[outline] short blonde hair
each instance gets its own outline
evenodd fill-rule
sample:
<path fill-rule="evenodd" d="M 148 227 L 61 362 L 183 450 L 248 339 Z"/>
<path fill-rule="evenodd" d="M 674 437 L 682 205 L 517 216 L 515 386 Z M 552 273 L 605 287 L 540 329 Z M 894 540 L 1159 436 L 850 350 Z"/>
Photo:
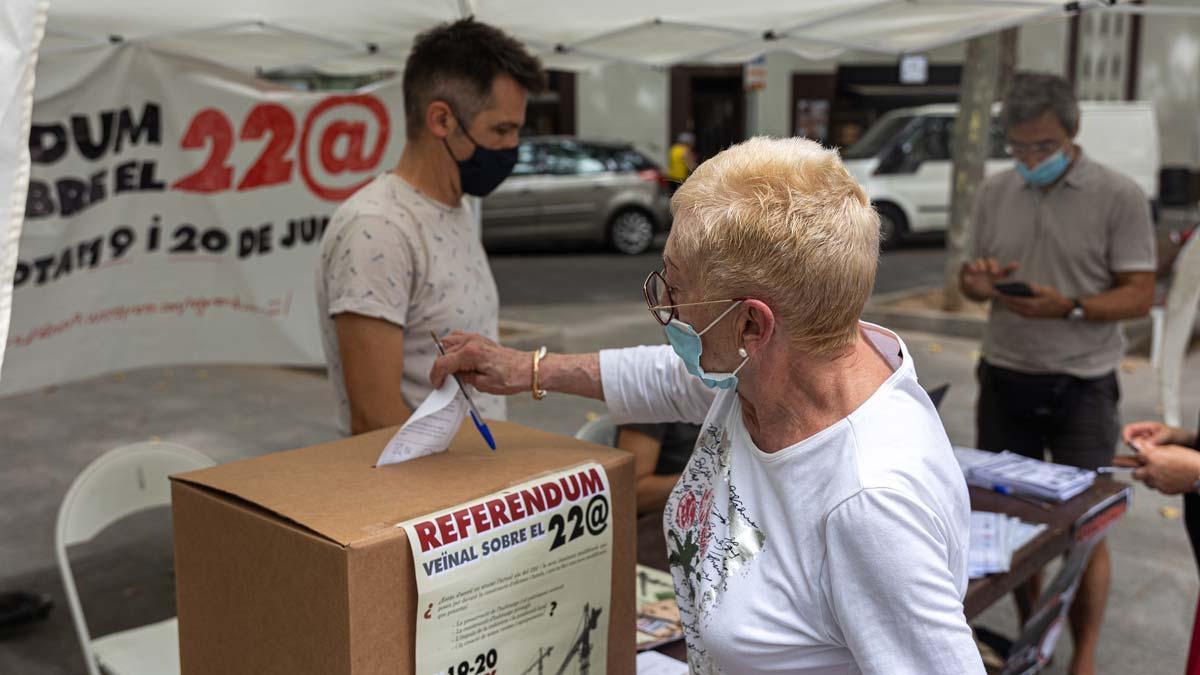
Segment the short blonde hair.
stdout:
<path fill-rule="evenodd" d="M 798 348 L 816 355 L 835 355 L 851 345 L 857 336 L 857 323 L 874 284 L 879 252 L 879 218 L 863 189 L 845 169 L 838 154 L 810 140 L 757 137 L 731 147 L 699 166 L 673 196 L 673 245 L 677 255 L 700 280 L 707 300 L 749 296 L 766 302 L 778 316 L 783 330 Z"/>

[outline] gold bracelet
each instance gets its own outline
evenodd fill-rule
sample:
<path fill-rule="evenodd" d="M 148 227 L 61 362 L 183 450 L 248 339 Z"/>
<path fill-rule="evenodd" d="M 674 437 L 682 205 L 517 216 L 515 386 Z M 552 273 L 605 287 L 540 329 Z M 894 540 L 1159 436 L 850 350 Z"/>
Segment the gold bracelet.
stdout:
<path fill-rule="evenodd" d="M 540 361 L 547 355 L 547 348 L 543 345 L 537 351 L 533 352 L 532 367 L 532 398 L 535 400 L 542 400 L 548 393 L 544 390 L 540 389 L 540 382 L 539 375 Z"/>

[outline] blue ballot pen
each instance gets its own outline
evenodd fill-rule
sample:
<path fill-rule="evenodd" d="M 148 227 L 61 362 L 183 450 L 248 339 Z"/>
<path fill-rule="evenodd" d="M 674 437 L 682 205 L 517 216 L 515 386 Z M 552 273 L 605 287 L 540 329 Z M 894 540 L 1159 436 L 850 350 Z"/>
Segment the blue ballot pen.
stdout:
<path fill-rule="evenodd" d="M 458 385 L 469 407 L 469 414 L 475 426 L 489 447 L 492 451 L 496 451 L 496 444 L 490 430 L 479 414 L 477 409 L 462 383 L 456 375 L 451 375 Z M 431 329 L 431 335 L 440 354 L 445 357 L 445 351 L 440 340 L 436 334 Z"/>
<path fill-rule="evenodd" d="M 992 491 L 1002 495 L 1014 498 L 1039 507 L 1044 510 L 1053 510 L 1055 505 L 1026 495 L 1018 493 L 1007 486 L 995 483 L 992 487 Z"/>

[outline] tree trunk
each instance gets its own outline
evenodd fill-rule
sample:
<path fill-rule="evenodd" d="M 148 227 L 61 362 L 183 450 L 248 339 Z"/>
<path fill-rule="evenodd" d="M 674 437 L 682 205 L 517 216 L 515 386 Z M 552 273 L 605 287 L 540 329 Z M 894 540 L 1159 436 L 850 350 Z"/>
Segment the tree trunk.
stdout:
<path fill-rule="evenodd" d="M 991 110 L 993 102 L 1002 97 L 1011 82 L 1015 68 L 1017 33 L 1016 28 L 975 38 L 968 42 L 960 87 L 959 110 L 952 143 L 954 161 L 951 179 L 951 199 L 946 238 L 947 253 L 944 282 L 943 307 L 946 311 L 960 311 L 964 301 L 958 285 L 959 270 L 966 259 L 973 232 L 973 210 L 977 189 L 984 178 L 984 168 L 990 153 Z"/>

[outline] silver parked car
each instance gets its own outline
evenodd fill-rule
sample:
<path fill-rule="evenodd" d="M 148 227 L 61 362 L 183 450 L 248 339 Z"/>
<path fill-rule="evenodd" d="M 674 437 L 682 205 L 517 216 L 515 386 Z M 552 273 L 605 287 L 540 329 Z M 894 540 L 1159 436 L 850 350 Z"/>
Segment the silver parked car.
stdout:
<path fill-rule="evenodd" d="M 482 236 L 484 245 L 492 248 L 512 244 L 548 244 L 571 242 L 604 242 L 623 254 L 639 254 L 650 248 L 656 234 L 667 229 L 670 223 L 668 185 L 656 164 L 627 144 L 582 140 L 569 137 L 535 137 L 521 140 L 519 158 L 512 176 L 483 201 Z"/>

